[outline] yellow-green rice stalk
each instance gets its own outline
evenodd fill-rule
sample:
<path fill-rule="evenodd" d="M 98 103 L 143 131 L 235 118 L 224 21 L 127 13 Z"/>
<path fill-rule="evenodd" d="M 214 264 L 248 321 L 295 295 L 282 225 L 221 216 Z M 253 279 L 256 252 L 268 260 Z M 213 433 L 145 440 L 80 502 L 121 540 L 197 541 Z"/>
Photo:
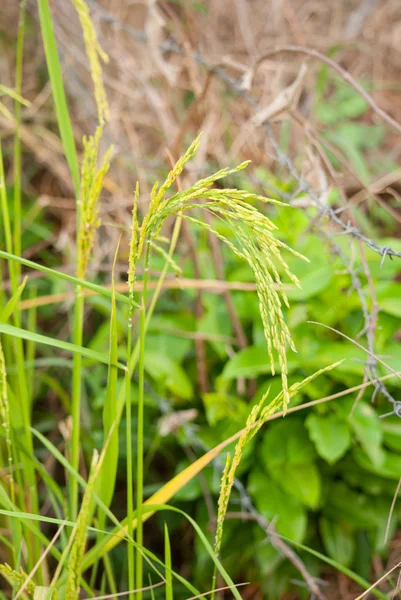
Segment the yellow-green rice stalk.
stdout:
<path fill-rule="evenodd" d="M 134 196 L 134 200 L 132 214 L 132 227 L 130 243 L 129 258 L 128 281 L 130 304 L 129 314 L 130 313 L 129 321 L 131 322 L 131 318 L 134 310 L 134 288 L 136 277 L 136 264 L 138 257 L 138 235 L 139 231 L 138 216 L 139 182 L 137 182 Z"/>
<path fill-rule="evenodd" d="M 81 187 L 79 200 L 80 206 L 80 220 L 78 236 L 78 254 L 77 277 L 84 279 L 92 248 L 95 233 L 100 224 L 98 216 L 98 200 L 103 187 L 104 178 L 108 171 L 110 165 L 109 160 L 112 150 L 111 146 L 106 153 L 98 170 L 97 166 L 99 145 L 103 129 L 100 125 L 96 131 L 95 135 L 88 138 L 84 137 L 83 141 L 84 149 L 84 154 L 81 172 Z"/>
<path fill-rule="evenodd" d="M 137 181 L 134 197 L 132 216 L 132 227 L 129 251 L 128 282 L 130 306 L 129 307 L 127 341 L 127 362 L 130 363 L 132 348 L 132 318 L 134 310 L 134 289 L 136 277 L 136 265 L 138 258 L 138 249 L 139 233 L 138 212 L 139 184 Z M 133 536 L 133 527 L 132 523 L 134 506 L 133 493 L 133 469 L 132 446 L 131 409 L 131 377 L 129 369 L 127 369 L 125 381 L 125 400 L 126 422 L 126 432 L 127 500 L 128 534 L 132 538 Z M 130 589 L 134 589 L 134 547 L 130 544 L 127 549 L 128 567 L 128 584 Z M 131 594 L 128 599 L 131 600 L 132 596 Z"/>
<path fill-rule="evenodd" d="M 222 479 L 218 504 L 218 511 L 215 541 L 215 551 L 217 555 L 220 551 L 223 533 L 224 521 L 228 506 L 229 500 L 234 483 L 236 471 L 240 463 L 246 444 L 253 438 L 269 417 L 276 412 L 283 406 L 284 394 L 282 390 L 266 407 L 264 405 L 269 393 L 269 389 L 263 396 L 260 402 L 254 406 L 249 415 L 243 432 L 237 443 L 235 450 L 233 460 L 228 456 L 226 465 Z M 318 371 L 301 382 L 294 383 L 288 390 L 289 399 L 296 394 L 306 385 L 323 373 L 331 370 L 339 365 L 343 361 L 340 361 Z"/>
<path fill-rule="evenodd" d="M 220 550 L 222 538 L 225 515 L 226 515 L 231 489 L 229 482 L 229 475 L 231 471 L 232 462 L 230 453 L 228 452 L 226 462 L 221 481 L 221 490 L 218 501 L 218 510 L 216 531 L 215 540 L 215 551 L 217 555 Z"/>
<path fill-rule="evenodd" d="M 78 278 L 85 279 L 86 272 L 92 249 L 95 233 L 100 223 L 98 215 L 98 201 L 103 185 L 104 178 L 109 168 L 109 159 L 112 148 L 107 151 L 99 168 L 97 168 L 99 145 L 103 129 L 102 124 L 96 130 L 95 135 L 83 140 L 84 148 L 84 154 L 81 172 L 80 190 L 77 211 L 78 217 L 76 273 Z M 79 463 L 80 425 L 81 386 L 82 371 L 81 366 L 81 356 L 74 353 L 72 379 L 72 399 L 71 406 L 72 428 L 70 462 L 73 468 L 78 471 Z M 77 286 L 74 310 L 73 342 L 81 347 L 83 340 L 84 300 L 81 287 Z M 69 486 L 70 502 L 70 518 L 75 519 L 77 513 L 78 499 L 78 485 L 75 479 L 71 478 Z"/>
<path fill-rule="evenodd" d="M 130 291 L 132 296 L 137 261 L 144 256 L 144 274 L 140 316 L 138 413 L 137 422 L 137 544 L 142 545 L 143 460 L 144 364 L 146 325 L 146 301 L 149 259 L 152 249 L 159 248 L 157 242 L 163 226 L 168 217 L 179 215 L 214 233 L 238 256 L 246 260 L 254 272 L 271 367 L 274 374 L 275 352 L 280 367 L 283 387 L 283 404 L 285 409 L 290 399 L 287 380 L 287 348 L 295 349 L 282 312 L 282 305 L 288 305 L 278 268 L 295 284 L 299 285 L 297 278 L 292 274 L 281 255 L 281 251 L 285 249 L 300 257 L 272 234 L 278 228 L 252 204 L 259 201 L 277 204 L 282 203 L 241 190 L 212 188 L 214 183 L 245 168 L 249 162 L 242 163 L 234 169 L 225 168 L 210 176 L 200 180 L 187 189 L 166 197 L 167 192 L 199 147 L 199 136 L 174 166 L 161 186 L 156 183 L 152 190 L 148 210 L 138 230 L 136 206 L 137 192 L 135 196 L 133 235 L 131 243 L 129 275 Z M 235 235 L 235 243 L 206 223 L 188 215 L 188 211 L 194 209 L 207 210 L 211 215 L 228 223 Z M 136 568 L 136 588 L 142 588 L 142 557 L 137 553 Z M 239 456 L 235 456 L 227 472 L 226 489 L 230 491 L 231 474 L 235 471 Z M 221 529 L 228 500 L 221 500 Z M 130 415 L 130 403 L 127 395 L 126 402 L 127 415 Z M 246 439 L 240 442 L 246 444 Z"/>
<path fill-rule="evenodd" d="M 109 118 L 109 108 L 105 91 L 101 64 L 100 60 L 107 64 L 109 60 L 108 56 L 102 49 L 98 41 L 96 31 L 92 20 L 90 16 L 90 12 L 88 7 L 84 0 L 72 0 L 79 17 L 83 32 L 87 56 L 90 64 L 91 76 L 94 88 L 95 98 L 97 106 L 99 123 L 102 124 Z"/>

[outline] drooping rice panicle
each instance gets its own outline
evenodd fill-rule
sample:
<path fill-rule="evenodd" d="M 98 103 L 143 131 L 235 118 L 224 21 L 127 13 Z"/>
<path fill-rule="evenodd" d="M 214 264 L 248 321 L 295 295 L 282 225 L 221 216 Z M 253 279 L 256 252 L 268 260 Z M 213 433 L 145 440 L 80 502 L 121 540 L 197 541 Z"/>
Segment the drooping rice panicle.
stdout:
<path fill-rule="evenodd" d="M 267 351 L 273 375 L 277 361 L 280 368 L 283 387 L 283 404 L 285 409 L 289 401 L 287 377 L 287 349 L 296 350 L 284 318 L 282 307 L 289 305 L 278 269 L 278 265 L 294 285 L 299 286 L 299 281 L 290 271 L 282 255 L 283 249 L 301 257 L 276 238 L 273 233 L 277 228 L 268 217 L 259 211 L 253 204 L 258 201 L 280 204 L 278 200 L 270 200 L 243 190 L 233 189 L 212 189 L 213 184 L 222 178 L 246 168 L 248 162 L 241 163 L 238 167 L 231 169 L 222 169 L 212 175 L 200 180 L 188 189 L 177 192 L 170 197 L 164 197 L 167 191 L 199 147 L 199 136 L 178 161 L 160 188 L 157 183 L 152 189 L 148 212 L 143 219 L 136 242 L 135 262 L 140 258 L 147 242 L 153 248 L 167 218 L 178 213 L 189 220 L 214 233 L 238 255 L 248 262 L 254 274 L 267 346 Z M 224 234 L 218 233 L 207 223 L 184 214 L 193 209 L 206 210 L 214 216 L 226 221 L 231 227 L 237 243 L 233 243 Z"/>

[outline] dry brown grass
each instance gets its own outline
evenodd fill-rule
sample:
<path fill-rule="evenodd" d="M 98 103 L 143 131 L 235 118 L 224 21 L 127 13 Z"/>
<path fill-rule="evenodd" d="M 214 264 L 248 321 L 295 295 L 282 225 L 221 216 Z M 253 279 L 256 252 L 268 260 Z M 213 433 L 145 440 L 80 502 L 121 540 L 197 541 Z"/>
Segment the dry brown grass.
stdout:
<path fill-rule="evenodd" d="M 400 89 L 394 84 L 400 80 L 401 28 L 401 5 L 398 1 L 348 0 L 320 2 L 313 0 L 203 0 L 209 14 L 203 15 L 189 2 L 105 0 L 90 0 L 90 5 L 101 43 L 111 58 L 104 75 L 112 114 L 105 136 L 105 144 L 113 143 L 116 149 L 111 172 L 106 182 L 106 189 L 112 193 L 113 203 L 103 197 L 104 220 L 129 226 L 129 206 L 135 181 L 139 180 L 142 199 L 148 198 L 150 173 L 171 165 L 166 148 L 177 158 L 185 146 L 201 129 L 204 133 L 200 151 L 186 178 L 186 184 L 205 171 L 205 164 L 225 165 L 229 161 L 252 159 L 254 164 L 277 170 L 273 149 L 263 129 L 252 124 L 256 109 L 193 58 L 196 51 L 212 65 L 222 65 L 225 73 L 238 81 L 266 50 L 282 45 L 296 44 L 314 48 L 326 54 L 334 45 L 341 45 L 335 59 L 358 80 L 374 80 L 378 85 L 372 96 L 376 103 L 401 121 Z M 27 191 L 52 197 L 74 195 L 60 147 L 50 129 L 56 130 L 52 113 L 49 83 L 44 83 L 44 59 L 39 38 L 35 2 L 28 4 L 31 17 L 24 70 L 24 95 L 33 102 L 25 112 L 23 132 L 27 151 L 26 162 L 35 168 L 35 176 L 26 183 Z M 72 2 L 56 0 L 52 4 L 68 92 L 73 108 L 76 140 L 95 127 L 96 111 L 89 71 L 78 20 Z M 281 54 L 264 61 L 253 80 L 251 92 L 258 102 L 258 109 L 268 106 L 296 77 L 305 56 Z M 325 168 L 299 121 L 291 127 L 289 151 L 299 169 L 311 172 L 312 187 L 319 188 Z M 17 30 L 18 3 L 7 0 L 0 23 L 1 37 L 0 82 L 12 87 L 14 58 L 13 32 Z M 313 105 L 319 61 L 306 58 L 307 71 L 300 93 L 298 110 L 304 120 L 314 126 Z M 74 218 L 64 211 L 60 223 L 61 246 L 66 248 L 74 227 Z M 400 160 L 401 145 L 398 133 L 388 129 L 384 148 L 391 149 L 393 160 Z M 118 229 L 109 227 L 98 263 L 115 247 L 119 233 Z M 338 175 L 350 191 L 363 194 L 360 184 L 344 168 Z M 159 45 L 172 37 L 181 45 L 185 55 L 161 52 Z M 3 120 L 0 124 L 2 135 L 11 140 L 14 125 Z M 135 40 L 130 29 L 147 33 L 148 41 Z M 365 118 L 371 122 L 378 118 L 369 112 Z M 279 133 L 280 123 L 273 128 Z"/>
<path fill-rule="evenodd" d="M 143 197 L 147 197 L 149 169 L 168 164 L 164 148 L 172 150 L 177 158 L 185 145 L 184 136 L 191 137 L 201 129 L 205 132 L 196 168 L 203 169 L 206 158 L 220 165 L 235 157 L 236 162 L 246 157 L 267 166 L 269 161 L 265 153 L 273 151 L 263 131 L 249 123 L 255 111 L 236 94 L 228 94 L 226 86 L 216 77 L 209 77 L 207 70 L 192 57 L 196 51 L 213 64 L 224 64 L 226 73 L 237 79 L 244 74 L 255 59 L 269 48 L 285 44 L 305 45 L 327 53 L 334 44 L 342 46 L 335 58 L 356 78 L 376 81 L 380 88 L 373 93 L 376 103 L 401 121 L 400 89 L 385 89 L 400 80 L 401 26 L 401 4 L 395 0 L 383 2 L 347 0 L 322 2 L 311 0 L 204 0 L 209 15 L 203 17 L 190 2 L 147 1 L 129 2 L 125 0 L 92 0 L 90 4 L 101 42 L 111 60 L 106 72 L 106 82 L 111 111 L 111 119 L 108 130 L 109 141 L 116 145 L 112 188 L 115 201 L 131 194 L 134 180 L 138 176 Z M 33 19 L 24 76 L 24 93 L 34 104 L 27 112 L 27 135 L 31 135 L 32 158 L 42 167 L 41 192 L 52 193 L 70 187 L 62 163 L 51 139 L 39 135 L 36 126 L 44 124 L 43 104 L 50 107 L 48 86 L 41 88 L 38 72 L 44 65 L 36 24 L 36 11 L 33 1 L 29 8 Z M 73 4 L 64 0 L 52 2 L 57 35 L 62 49 L 68 92 L 73 102 L 77 138 L 93 128 L 96 113 L 89 73 L 79 26 Z M 268 105 L 297 76 L 303 57 L 295 55 L 278 55 L 264 62 L 253 83 L 252 94 L 262 106 Z M 0 25 L 4 32 L 0 65 L 1 81 L 7 85 L 13 85 L 12 31 L 16 31 L 18 3 L 8 0 Z M 313 95 L 319 63 L 310 60 L 299 107 L 306 120 L 313 117 Z M 184 50 L 185 56 L 160 52 L 159 45 L 172 34 Z M 147 32 L 148 42 L 138 41 L 115 24 L 104 22 L 105 13 L 125 27 Z M 291 147 L 294 154 L 305 144 L 304 133 L 295 126 L 291 136 Z M 398 157 L 401 151 L 399 140 L 389 131 L 387 144 L 398 143 Z M 189 107 L 185 107 L 190 94 L 195 100 Z"/>

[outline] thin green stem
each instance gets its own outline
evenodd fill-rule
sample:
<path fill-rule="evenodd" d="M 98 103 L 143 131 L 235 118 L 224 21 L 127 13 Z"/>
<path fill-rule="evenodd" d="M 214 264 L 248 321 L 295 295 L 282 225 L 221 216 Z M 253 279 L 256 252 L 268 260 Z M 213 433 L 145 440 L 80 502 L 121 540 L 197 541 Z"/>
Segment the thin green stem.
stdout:
<path fill-rule="evenodd" d="M 73 358 L 72 381 L 72 393 L 71 406 L 72 428 L 71 438 L 70 461 L 72 466 L 75 471 L 79 472 L 80 433 L 81 390 L 82 382 L 82 357 L 75 352 Z M 77 285 L 75 297 L 74 312 L 73 335 L 73 343 L 82 346 L 83 338 L 84 304 L 84 298 L 81 287 Z M 70 515 L 70 520 L 75 520 L 78 512 L 78 483 L 76 479 L 71 477 L 69 481 Z"/>
<path fill-rule="evenodd" d="M 12 254 L 13 250 L 12 232 L 6 186 L 1 139 L 0 142 L 0 204 L 3 228 L 5 247 L 8 253 Z M 15 271 L 15 267 L 14 262 L 10 261 L 8 264 L 8 268 L 11 284 L 12 295 L 16 292 L 18 286 Z M 2 292 L 4 291 L 2 285 Z"/>
<path fill-rule="evenodd" d="M 18 370 L 18 376 L 15 380 L 16 392 L 15 397 L 17 401 L 11 411 L 17 425 L 22 425 L 23 434 L 21 442 L 29 458 L 33 453 L 32 437 L 29 428 L 31 424 L 31 406 L 26 375 L 23 340 L 14 338 L 13 343 L 14 352 Z M 12 249 L 18 257 L 22 255 L 21 234 L 22 211 L 21 206 L 21 156 L 22 152 L 20 134 L 22 110 L 21 103 L 16 99 L 14 108 L 16 125 L 15 130 L 13 160 L 14 164 L 13 193 L 13 216 Z M 21 96 L 22 89 L 26 7 L 26 0 L 22 0 L 20 4 L 16 51 L 15 80 L 15 92 Z M 39 509 L 37 493 L 35 473 L 31 459 L 24 457 L 20 460 L 23 466 L 26 504 L 24 501 L 24 507 L 37 514 Z M 40 556 L 40 542 L 29 533 L 28 537 L 29 555 L 29 564 L 31 569 Z M 12 285 L 12 293 L 16 294 L 21 270 L 19 263 L 15 263 L 9 273 Z M 8 222 L 5 226 L 6 244 L 11 250 L 9 237 L 11 228 L 7 209 L 7 216 Z M 16 327 L 21 327 L 21 316 L 17 305 L 14 311 L 14 323 Z M 38 582 L 42 584 L 42 569 L 38 571 Z M 5 186 L 4 171 L 1 175 L 2 182 Z M 16 418 L 15 411 L 19 411 L 20 415 Z"/>
<path fill-rule="evenodd" d="M 131 539 L 133 539 L 133 514 L 134 510 L 133 495 L 133 471 L 132 448 L 131 404 L 131 376 L 128 368 L 126 375 L 126 437 L 127 483 L 127 504 L 128 526 L 128 533 Z M 134 569 L 134 546 L 129 543 L 127 548 L 128 558 L 128 589 L 133 590 L 135 586 Z M 132 313 L 129 317 L 127 339 L 127 361 L 129 361 L 132 349 Z M 131 593 L 129 598 L 133 597 Z"/>
<path fill-rule="evenodd" d="M 137 418 L 137 470 L 136 474 L 137 496 L 137 502 L 136 506 L 137 512 L 137 543 L 140 549 L 143 545 L 143 451 L 144 423 L 144 373 L 145 353 L 146 323 L 146 310 L 147 290 L 149 263 L 150 245 L 146 244 L 142 297 L 140 311 L 139 361 L 138 401 Z M 143 586 L 143 562 L 142 555 L 138 549 L 136 555 L 136 586 L 139 591 Z M 138 600 L 142 600 L 142 592 L 138 591 L 137 596 Z"/>
<path fill-rule="evenodd" d="M 169 261 L 166 261 L 162 270 L 152 297 L 149 307 L 146 312 L 146 331 L 148 327 L 161 292 L 163 287 L 163 284 L 170 266 Z M 182 222 L 182 218 L 178 217 L 175 222 L 168 253 L 168 257 L 171 258 L 175 250 L 179 236 Z M 132 353 L 131 357 L 128 357 L 128 369 L 131 377 L 136 367 L 139 355 L 139 348 L 140 342 L 137 340 Z M 117 422 L 120 422 L 122 414 L 124 408 L 125 392 L 123 389 L 118 397 L 117 418 Z"/>
<path fill-rule="evenodd" d="M 6 249 L 11 255 L 13 250 L 12 245 L 12 235 L 11 226 L 8 203 L 5 177 L 3 157 L 1 139 L 0 141 L 0 201 L 2 218 L 4 235 Z M 12 274 L 14 271 L 13 263 L 9 265 L 10 277 L 13 286 L 15 284 L 15 279 L 13 280 Z"/>
<path fill-rule="evenodd" d="M 14 217 L 13 225 L 14 250 L 17 255 L 21 255 L 21 159 L 21 147 L 20 132 L 22 107 L 20 102 L 16 99 L 14 108 L 15 114 L 15 121 L 16 125 L 15 129 L 14 148 Z M 22 0 L 20 6 L 16 53 L 15 80 L 15 90 L 17 94 L 21 95 L 22 89 L 24 44 L 25 28 L 26 0 Z M 20 265 L 15 266 L 18 278 L 20 273 Z"/>
<path fill-rule="evenodd" d="M 33 366 L 26 368 L 27 375 L 28 391 L 30 401 L 30 405 L 32 406 L 33 399 L 34 383 L 34 377 L 35 371 Z M 36 349 L 36 343 L 33 341 L 28 341 L 26 348 L 26 361 L 29 365 L 33 365 L 35 357 Z M 28 312 L 28 316 L 27 327 L 29 331 L 36 331 L 37 311 L 36 307 L 32 307 Z M 36 285 L 29 288 L 29 298 L 32 299 L 37 296 L 37 287 Z"/>

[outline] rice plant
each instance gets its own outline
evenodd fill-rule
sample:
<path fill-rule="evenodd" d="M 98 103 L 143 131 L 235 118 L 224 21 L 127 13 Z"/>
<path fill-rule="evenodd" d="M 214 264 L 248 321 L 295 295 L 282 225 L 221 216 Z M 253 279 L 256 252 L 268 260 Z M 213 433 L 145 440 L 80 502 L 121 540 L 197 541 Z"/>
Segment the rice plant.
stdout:
<path fill-rule="evenodd" d="M 77 198 L 76 263 L 74 276 L 22 258 L 20 228 L 16 221 L 20 214 L 21 144 L 17 127 L 14 157 L 13 231 L 2 157 L 0 152 L 0 191 L 3 247 L 0 257 L 7 265 L 11 283 L 11 297 L 0 295 L 0 409 L 3 467 L 0 488 L 0 514 L 10 534 L 6 542 L 10 564 L 0 565 L 0 573 L 13 589 L 14 597 L 20 595 L 78 600 L 82 586 L 92 596 L 100 577 L 100 589 L 115 592 L 117 588 L 110 553 L 120 541 L 127 544 L 128 587 L 132 596 L 141 600 L 144 586 L 143 565 L 145 561 L 164 588 L 166 599 L 172 600 L 176 581 L 196 595 L 202 593 L 172 568 L 172 547 L 167 524 L 164 531 L 164 561 L 144 546 L 143 525 L 156 511 L 171 510 L 186 516 L 221 576 L 237 599 L 241 597 L 219 559 L 224 521 L 235 476 L 244 448 L 270 415 L 282 408 L 286 410 L 292 396 L 322 371 L 295 385 L 288 385 L 288 352 L 296 350 L 283 311 L 288 305 L 281 274 L 296 286 L 301 284 L 287 265 L 284 256 L 287 252 L 303 258 L 276 237 L 276 226 L 257 206 L 281 203 L 241 189 L 221 187 L 223 179 L 244 170 L 249 162 L 244 162 L 234 168 L 224 168 L 184 189 L 174 190 L 173 186 L 199 148 L 200 136 L 195 139 L 161 184 L 154 183 L 145 215 L 138 210 L 139 188 L 137 184 L 133 197 L 132 222 L 127 269 L 128 296 L 115 292 L 114 277 L 111 290 L 86 279 L 99 223 L 98 202 L 110 164 L 111 148 L 99 159 L 99 146 L 109 110 L 104 88 L 100 60 L 108 60 L 98 43 L 85 0 L 73 0 L 82 26 L 94 86 L 99 125 L 94 133 L 82 140 L 82 158 L 78 156 L 66 97 L 48 0 L 37 0 L 43 41 L 59 129 Z M 194 519 L 167 504 L 181 488 L 218 454 L 220 448 L 206 455 L 166 484 L 145 502 L 144 482 L 145 363 L 147 330 L 167 269 L 180 270 L 173 257 L 182 220 L 213 234 L 251 268 L 255 280 L 268 357 L 273 375 L 277 361 L 280 369 L 282 390 L 266 407 L 262 403 L 253 409 L 239 438 L 233 458 L 228 457 L 221 486 L 214 550 Z M 72 429 L 64 424 L 65 453 L 32 426 L 32 386 L 27 378 L 26 357 L 34 359 L 37 345 L 60 350 L 72 357 L 71 390 L 64 391 Z M 27 325 L 21 318 L 19 304 L 25 285 L 20 276 L 22 266 L 41 272 L 42 278 L 68 282 L 75 287 L 71 342 L 37 333 L 34 311 Z M 82 441 L 81 414 L 83 359 L 103 363 L 108 368 L 107 387 L 103 410 L 103 444 L 100 457 L 94 452 L 87 482 L 81 475 L 80 462 Z M 108 355 L 84 346 L 83 332 L 85 300 L 83 289 L 88 289 L 111 301 Z M 110 509 L 115 492 L 119 454 L 119 437 L 123 435 L 121 422 L 124 409 L 126 420 L 126 518 L 118 519 Z M 9 91 L 16 103 L 15 118 L 20 122 L 21 86 L 25 5 L 22 1 L 16 71 L 16 89 Z M 36 456 L 33 437 L 65 473 L 66 488 L 51 477 Z M 164 265 L 157 287 L 149 303 L 149 270 L 154 253 L 162 257 Z M 138 379 L 136 449 L 136 464 L 134 469 L 133 452 L 131 381 L 134 376 Z M 127 318 L 126 350 L 120 353 L 117 331 L 117 310 L 121 305 Z M 168 252 L 162 246 L 166 221 L 174 219 L 175 223 Z M 234 236 L 224 235 L 219 227 L 202 218 L 202 211 L 213 217 L 212 223 L 225 222 Z M 39 490 L 46 489 L 49 516 L 41 514 Z M 57 544 L 51 542 L 45 525 L 59 528 Z M 139 298 L 135 291 L 140 265 L 143 270 Z M 139 322 L 138 331 L 134 332 L 134 316 Z"/>

